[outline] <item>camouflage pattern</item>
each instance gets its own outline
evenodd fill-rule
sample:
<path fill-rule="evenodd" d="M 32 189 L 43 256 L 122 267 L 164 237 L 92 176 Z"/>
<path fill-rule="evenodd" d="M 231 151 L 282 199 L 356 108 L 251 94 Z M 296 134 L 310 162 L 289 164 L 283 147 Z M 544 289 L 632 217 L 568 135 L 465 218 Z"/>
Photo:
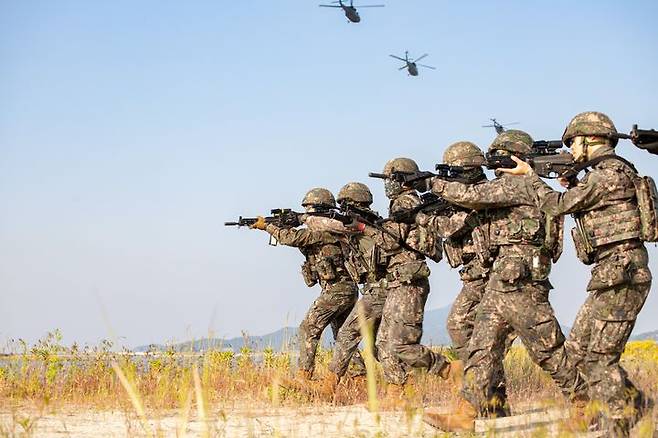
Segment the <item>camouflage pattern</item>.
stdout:
<path fill-rule="evenodd" d="M 358 350 L 358 346 L 362 338 L 361 327 L 359 321 L 359 306 L 362 310 L 366 323 L 372 326 L 374 336 L 377 336 L 382 316 L 384 304 L 387 297 L 387 288 L 377 284 L 373 285 L 368 285 L 364 286 L 363 294 L 361 298 L 350 312 L 340 329 L 337 335 L 332 358 L 328 366 L 329 370 L 341 378 L 348 370 L 351 358 Z M 358 368 L 354 367 L 353 374 L 365 373 L 365 368 Z M 373 351 L 373 356 L 379 358 L 377 351 Z"/>
<path fill-rule="evenodd" d="M 390 175 L 394 172 L 415 172 L 419 170 L 418 165 L 412 160 L 408 158 L 396 158 L 388 161 L 385 165 L 382 174 Z M 399 182 L 391 179 L 384 180 L 384 184 L 386 196 L 390 199 L 395 198 L 406 190 Z"/>
<path fill-rule="evenodd" d="M 569 146 L 575 136 L 606 136 L 617 133 L 616 127 L 610 118 L 605 114 L 598 112 L 584 112 L 577 115 L 570 121 L 563 134 L 562 139 L 563 143 Z M 613 147 L 617 144 L 618 139 L 610 139 Z"/>
<path fill-rule="evenodd" d="M 485 164 L 485 158 L 483 153 L 478 146 L 471 142 L 465 141 L 461 141 L 452 144 L 447 147 L 443 155 L 443 163 L 453 166 L 481 166 Z"/>
<path fill-rule="evenodd" d="M 423 368 L 437 375 L 447 363 L 443 356 L 420 344 L 424 314 L 424 308 L 429 292 L 429 270 L 423 256 L 400 246 L 399 239 L 409 242 L 414 240 L 415 226 L 390 221 L 384 225 L 396 238 L 380 231 L 376 237 L 379 245 L 384 251 L 388 260 L 387 278 L 388 282 L 388 294 L 383 310 L 381 323 L 376 342 L 379 359 L 382 365 L 385 380 L 389 383 L 400 385 L 405 383 L 412 368 Z M 407 190 L 392 201 L 390 208 L 391 213 L 405 209 L 412 209 L 420 204 L 420 198 L 414 190 Z"/>
<path fill-rule="evenodd" d="M 298 229 L 281 228 L 273 224 L 268 224 L 265 229 L 272 236 L 281 244 L 299 248 L 306 258 L 303 271 L 309 272 L 322 287 L 322 292 L 312 305 L 301 323 L 299 331 L 299 345 L 300 349 L 299 368 L 305 371 L 312 371 L 314 367 L 314 361 L 318 343 L 325 328 L 330 324 L 336 340 L 338 330 L 355 304 L 358 294 L 358 288 L 344 266 L 343 249 L 339 236 L 328 232 L 302 228 Z M 354 360 L 359 361 L 361 356 L 355 355 Z M 361 361 L 357 366 L 364 366 Z"/>
<path fill-rule="evenodd" d="M 533 140 L 531 136 L 525 132 L 520 130 L 506 130 L 497 136 L 489 147 L 489 152 L 498 150 L 502 150 L 517 154 L 523 155 L 529 153 L 533 144 Z"/>
<path fill-rule="evenodd" d="M 500 393 L 497 384 L 503 372 L 502 362 L 506 349 L 506 344 L 512 331 L 518 334 L 534 362 L 551 375 L 554 381 L 566 396 L 582 396 L 584 384 L 576 368 L 568 367 L 563 335 L 548 299 L 550 258 L 542 248 L 545 237 L 545 219 L 537 207 L 538 197 L 528 182 L 529 177 L 518 177 L 503 175 L 494 180 L 473 185 L 435 180 L 432 185 L 433 192 L 458 205 L 483 212 L 487 219 L 487 232 L 490 245 L 497 248 L 491 253 L 495 256 L 482 300 L 478 306 L 466 365 L 463 391 L 464 397 L 472 403 L 481 415 L 497 413 L 506 402 L 505 395 Z"/>
<path fill-rule="evenodd" d="M 373 200 L 373 196 L 367 185 L 359 182 L 350 182 L 342 187 L 338 193 L 337 202 L 340 204 L 347 202 L 371 206 Z"/>
<path fill-rule="evenodd" d="M 648 257 L 646 249 L 635 230 L 633 207 L 637 210 L 633 181 L 635 176 L 628 166 L 612 158 L 598 163 L 578 185 L 562 193 L 555 191 L 532 173 L 529 182 L 538 194 L 541 209 L 552 215 L 573 214 L 582 227 L 582 233 L 588 241 L 590 251 L 587 260 L 594 263 L 587 288 L 589 296 L 579 312 L 567 342 L 570 364 L 577 367 L 585 376 L 588 383 L 590 397 L 610 406 L 610 419 L 623 423 L 624 406 L 635 401 L 641 394 L 628 378 L 619 361 L 638 314 L 643 306 L 651 286 L 652 277 L 648 267 Z M 588 158 L 614 154 L 612 146 L 603 146 Z"/>
<path fill-rule="evenodd" d="M 308 191 L 304 197 L 301 204 L 303 206 L 323 205 L 324 206 L 335 207 L 336 203 L 333 194 L 329 190 L 322 188 L 315 188 Z"/>

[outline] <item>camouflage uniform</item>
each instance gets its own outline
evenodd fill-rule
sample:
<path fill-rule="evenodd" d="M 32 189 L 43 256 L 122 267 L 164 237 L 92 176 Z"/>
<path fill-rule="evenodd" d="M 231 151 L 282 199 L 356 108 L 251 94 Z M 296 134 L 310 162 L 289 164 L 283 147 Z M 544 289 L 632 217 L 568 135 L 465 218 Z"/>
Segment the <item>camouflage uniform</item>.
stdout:
<path fill-rule="evenodd" d="M 372 324 L 373 334 L 377 335 L 381 321 L 384 304 L 386 300 L 388 291 L 385 279 L 386 273 L 385 266 L 380 263 L 377 256 L 381 251 L 375 244 L 373 236 L 374 229 L 367 225 L 363 233 L 347 235 L 348 247 L 350 251 L 346 265 L 352 273 L 352 277 L 359 283 L 363 284 L 362 296 L 350 313 L 339 331 L 335 343 L 333 356 L 328 368 L 339 377 L 344 375 L 348 369 L 350 359 L 358 350 L 358 346 L 362 338 L 361 327 L 359 321 L 359 311 L 363 312 L 366 323 Z M 364 373 L 366 369 L 362 368 L 357 370 L 353 370 L 353 374 Z M 377 351 L 373 354 L 377 357 Z"/>
<path fill-rule="evenodd" d="M 613 429 L 615 434 L 627 434 L 628 421 L 624 419 L 624 408 L 629 406 L 641 409 L 644 397 L 628 378 L 626 372 L 619 364 L 619 359 L 650 289 L 652 277 L 648 267 L 648 255 L 640 234 L 640 215 L 637 203 L 634 181 L 638 174 L 626 164 L 613 158 L 597 162 L 580 183 L 563 193 L 554 191 L 531 171 L 529 181 L 539 197 L 541 209 L 551 215 L 573 214 L 578 226 L 572 232 L 579 257 L 587 264 L 595 263 L 587 289 L 589 296 L 579 311 L 566 344 L 570 367 L 577 367 L 586 377 L 591 399 L 603 402 L 610 410 L 609 416 L 622 429 Z M 582 120 L 602 121 L 614 127 L 607 117 L 599 113 L 585 113 L 575 117 L 570 127 Z M 613 145 L 602 145 L 588 159 L 614 155 Z M 565 143 L 569 143 L 570 138 L 565 131 Z M 597 133 L 586 131 L 577 135 Z"/>
<path fill-rule="evenodd" d="M 443 356 L 420 344 L 424 314 L 424 308 L 429 292 L 429 270 L 422 254 L 402 247 L 398 240 L 406 241 L 411 246 L 415 248 L 419 240 L 418 229 L 411 225 L 388 221 L 384 226 L 391 233 L 399 238 L 392 238 L 389 234 L 379 231 L 377 237 L 378 243 L 384 250 L 388 258 L 387 276 L 389 292 L 383 310 L 382 320 L 376 343 L 380 361 L 383 367 L 384 379 L 389 383 L 402 386 L 406 381 L 411 368 L 423 368 L 434 374 L 439 374 L 448 363 Z M 392 201 L 390 208 L 391 213 L 401 210 L 412 209 L 420 205 L 420 198 L 414 190 L 406 190 Z"/>
<path fill-rule="evenodd" d="M 489 239 L 488 246 L 495 249 L 493 262 L 483 298 L 479 305 L 469 346 L 469 355 L 465 369 L 463 395 L 481 416 L 500 410 L 500 405 L 505 403 L 496 392 L 495 382 L 496 376 L 501 374 L 506 340 L 512 331 L 516 332 L 525 345 L 532 360 L 550 375 L 566 396 L 570 397 L 583 391 L 583 383 L 576 369 L 568 367 L 563 335 L 547 296 L 551 287 L 548 277 L 551 265 L 550 256 L 543 248 L 546 240 L 546 219 L 536 206 L 537 196 L 523 178 L 504 175 L 494 180 L 475 185 L 435 180 L 432 188 L 433 192 L 449 201 L 466 208 L 486 212 L 485 236 Z M 530 147 L 532 139 L 523 132 L 523 143 Z"/>

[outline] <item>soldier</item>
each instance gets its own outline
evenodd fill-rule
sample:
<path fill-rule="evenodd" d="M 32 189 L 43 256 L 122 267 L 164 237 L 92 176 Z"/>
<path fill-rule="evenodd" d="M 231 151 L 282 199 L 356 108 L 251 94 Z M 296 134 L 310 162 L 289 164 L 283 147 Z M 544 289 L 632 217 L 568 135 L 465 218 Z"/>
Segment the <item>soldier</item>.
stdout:
<path fill-rule="evenodd" d="M 377 349 L 387 387 L 386 396 L 383 403 L 383 408 L 398 408 L 405 404 L 404 386 L 412 368 L 424 368 L 430 373 L 447 378 L 450 374 L 450 363 L 441 355 L 420 344 L 425 305 L 429 292 L 429 278 L 430 271 L 425 261 L 426 254 L 436 260 L 440 259 L 440 241 L 435 241 L 432 234 L 414 224 L 408 224 L 389 221 L 384 224 L 384 230 L 378 230 L 375 236 L 377 244 L 384 250 L 384 256 L 387 260 L 387 274 L 388 294 L 382 312 L 382 319 L 376 342 Z M 385 179 L 385 193 L 390 200 L 389 215 L 404 210 L 411 210 L 420 205 L 420 199 L 414 188 L 399 183 L 392 179 Z M 390 175 L 397 171 L 408 172 L 418 172 L 418 166 L 413 160 L 406 158 L 395 158 L 386 163 L 383 174 Z"/>
<path fill-rule="evenodd" d="M 445 431 L 473 431 L 475 417 L 496 413 L 503 400 L 499 400 L 495 390 L 495 376 L 501 372 L 505 341 L 513 329 L 525 345 L 532 360 L 548 373 L 567 397 L 574 398 L 584 397 L 584 383 L 575 368 L 568 366 L 563 335 L 547 295 L 552 287 L 548 279 L 551 255 L 546 249 L 546 218 L 536 206 L 536 195 L 522 178 L 497 173 L 497 179 L 473 185 L 434 179 L 431 191 L 447 200 L 463 207 L 480 211 L 486 210 L 489 245 L 493 248 L 493 261 L 483 298 L 478 307 L 472 335 L 469 345 L 462 392 L 463 398 L 458 403 L 455 412 L 443 416 L 431 410 L 425 412 L 424 421 Z M 522 155 L 529 153 L 533 140 L 526 132 L 511 130 L 498 135 L 488 150 L 491 154 Z"/>
<path fill-rule="evenodd" d="M 416 222 L 430 229 L 444 239 L 443 247 L 449 264 L 454 268 L 461 267 L 459 273 L 463 285 L 451 308 L 447 320 L 447 328 L 460 362 L 454 364 L 455 368 L 462 367 L 468 358 L 468 344 L 472 335 L 477 309 L 483 297 L 491 265 L 491 253 L 485 235 L 487 231 L 485 214 L 467 210 L 450 208 L 437 214 L 417 213 Z M 473 184 L 480 184 L 486 182 L 487 178 L 481 166 L 485 164 L 484 153 L 472 142 L 460 141 L 449 146 L 443 154 L 443 164 L 469 168 L 464 176 Z M 506 400 L 506 387 L 503 373 L 499 373 L 492 384 L 497 397 L 502 401 Z M 496 416 L 503 416 L 507 414 L 507 404 L 497 408 Z M 513 334 L 507 339 L 505 352 L 508 350 L 514 338 Z"/>
<path fill-rule="evenodd" d="M 311 287 L 319 282 L 322 289 L 320 296 L 314 301 L 304 318 L 299 329 L 299 344 L 300 352 L 297 375 L 297 382 L 308 383 L 313 374 L 316 350 L 324 329 L 330 324 L 335 338 L 340 327 L 357 300 L 358 288 L 345 268 L 340 236 L 324 231 L 317 231 L 310 228 L 291 229 L 278 227 L 274 224 L 267 224 L 261 216 L 251 228 L 265 230 L 281 244 L 299 248 L 306 259 L 302 267 L 302 274 L 307 286 Z M 334 196 L 325 188 L 314 188 L 305 195 L 301 205 L 309 212 L 336 207 Z M 360 360 L 360 356 L 354 356 L 355 360 Z M 365 367 L 361 360 L 360 367 Z"/>
<path fill-rule="evenodd" d="M 346 266 L 354 281 L 363 285 L 361 298 L 348 316 L 338 333 L 334 347 L 333 357 L 329 365 L 329 371 L 318 385 L 313 390 L 323 397 L 329 399 L 333 398 L 341 378 L 347 373 L 351 357 L 358 352 L 358 346 L 362 338 L 359 320 L 359 311 L 363 314 L 366 321 L 373 329 L 373 334 L 377 333 L 387 293 L 386 282 L 386 265 L 385 260 L 382 256 L 382 249 L 376 244 L 374 236 L 376 230 L 368 225 L 360 224 L 360 231 L 344 228 L 342 232 L 347 243 Z M 342 187 L 339 192 L 337 200 L 341 205 L 369 211 L 373 200 L 372 193 L 366 185 L 358 182 L 351 182 Z M 326 218 L 309 218 L 309 221 L 315 221 L 327 223 Z M 337 230 L 341 228 L 341 223 L 334 223 L 330 226 Z"/>
<path fill-rule="evenodd" d="M 566 128 L 562 140 L 571 150 L 580 167 L 591 167 L 591 171 L 580 182 L 563 193 L 555 191 L 542 181 L 526 163 L 517 160 L 518 166 L 509 173 L 522 175 L 527 173 L 530 184 L 538 194 L 541 209 L 551 215 L 573 214 L 577 225 L 572 234 L 579 258 L 586 264 L 594 264 L 587 289 L 588 297 L 578 313 L 566 344 L 570 364 L 579 368 L 586 378 L 591 399 L 602 403 L 604 417 L 603 426 L 611 436 L 627 436 L 631 427 L 654 405 L 629 379 L 619 360 L 640 311 L 649 293 L 652 277 L 648 267 L 648 254 L 642 239 L 641 228 L 642 222 L 636 192 L 636 184 L 640 178 L 632 164 L 615 154 L 617 129 L 607 115 L 596 112 L 584 112 L 574 117 Z M 561 179 L 562 185 L 568 186 L 567 180 Z"/>

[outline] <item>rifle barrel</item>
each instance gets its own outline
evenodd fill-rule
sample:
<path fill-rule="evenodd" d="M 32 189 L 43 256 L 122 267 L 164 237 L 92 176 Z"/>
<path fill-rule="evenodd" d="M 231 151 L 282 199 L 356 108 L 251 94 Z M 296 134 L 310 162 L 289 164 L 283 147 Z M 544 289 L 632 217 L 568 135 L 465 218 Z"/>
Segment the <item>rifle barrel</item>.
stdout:
<path fill-rule="evenodd" d="M 390 176 L 385 174 L 379 173 L 370 172 L 369 174 L 368 172 L 368 176 L 372 178 L 387 179 L 391 178 L 390 177 Z"/>

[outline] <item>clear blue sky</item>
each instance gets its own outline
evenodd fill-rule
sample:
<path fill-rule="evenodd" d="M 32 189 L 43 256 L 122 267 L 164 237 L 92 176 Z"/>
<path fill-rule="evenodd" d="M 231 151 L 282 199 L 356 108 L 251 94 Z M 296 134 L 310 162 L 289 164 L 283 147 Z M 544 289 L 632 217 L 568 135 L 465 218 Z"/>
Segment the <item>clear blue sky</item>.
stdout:
<path fill-rule="evenodd" d="M 323 185 L 335 191 L 347 181 L 360 180 L 371 184 L 380 212 L 386 205 L 380 181 L 367 181 L 367 171 L 379 171 L 389 158 L 407 155 L 429 170 L 450 142 L 469 139 L 487 148 L 494 130 L 479 127 L 490 117 L 516 122 L 537 139 L 558 139 L 571 116 L 588 109 L 609 113 L 620 130 L 628 131 L 634 122 L 658 129 L 658 29 L 655 25 L 658 3 L 651 1 L 466 2 L 390 0 L 384 9 L 362 9 L 363 22 L 349 25 L 339 11 L 317 7 L 314 1 L 289 0 L 273 1 L 0 1 L 0 341 L 19 337 L 32 340 L 55 328 L 62 329 L 67 341 L 95 342 L 113 332 L 127 345 L 203 336 L 211 329 L 216 335 L 260 334 L 299 322 L 318 289 L 306 289 L 298 273 L 302 257 L 295 249 L 268 247 L 265 233 L 223 228 L 223 221 L 280 207 L 296 207 L 307 188 Z M 569 325 L 584 297 L 588 270 L 576 261 L 570 240 L 564 257 L 554 268 L 554 302 L 561 320 Z M 434 263 L 429 309 L 449 304 L 458 291 L 457 273 Z M 438 68 L 411 79 L 388 54 L 405 52 L 431 54 L 423 61 Z M 625 143 L 618 149 L 645 173 L 658 175 L 658 159 Z M 658 329 L 658 298 L 651 296 L 637 330 Z M 658 251 L 650 247 L 653 271 L 658 273 Z"/>

